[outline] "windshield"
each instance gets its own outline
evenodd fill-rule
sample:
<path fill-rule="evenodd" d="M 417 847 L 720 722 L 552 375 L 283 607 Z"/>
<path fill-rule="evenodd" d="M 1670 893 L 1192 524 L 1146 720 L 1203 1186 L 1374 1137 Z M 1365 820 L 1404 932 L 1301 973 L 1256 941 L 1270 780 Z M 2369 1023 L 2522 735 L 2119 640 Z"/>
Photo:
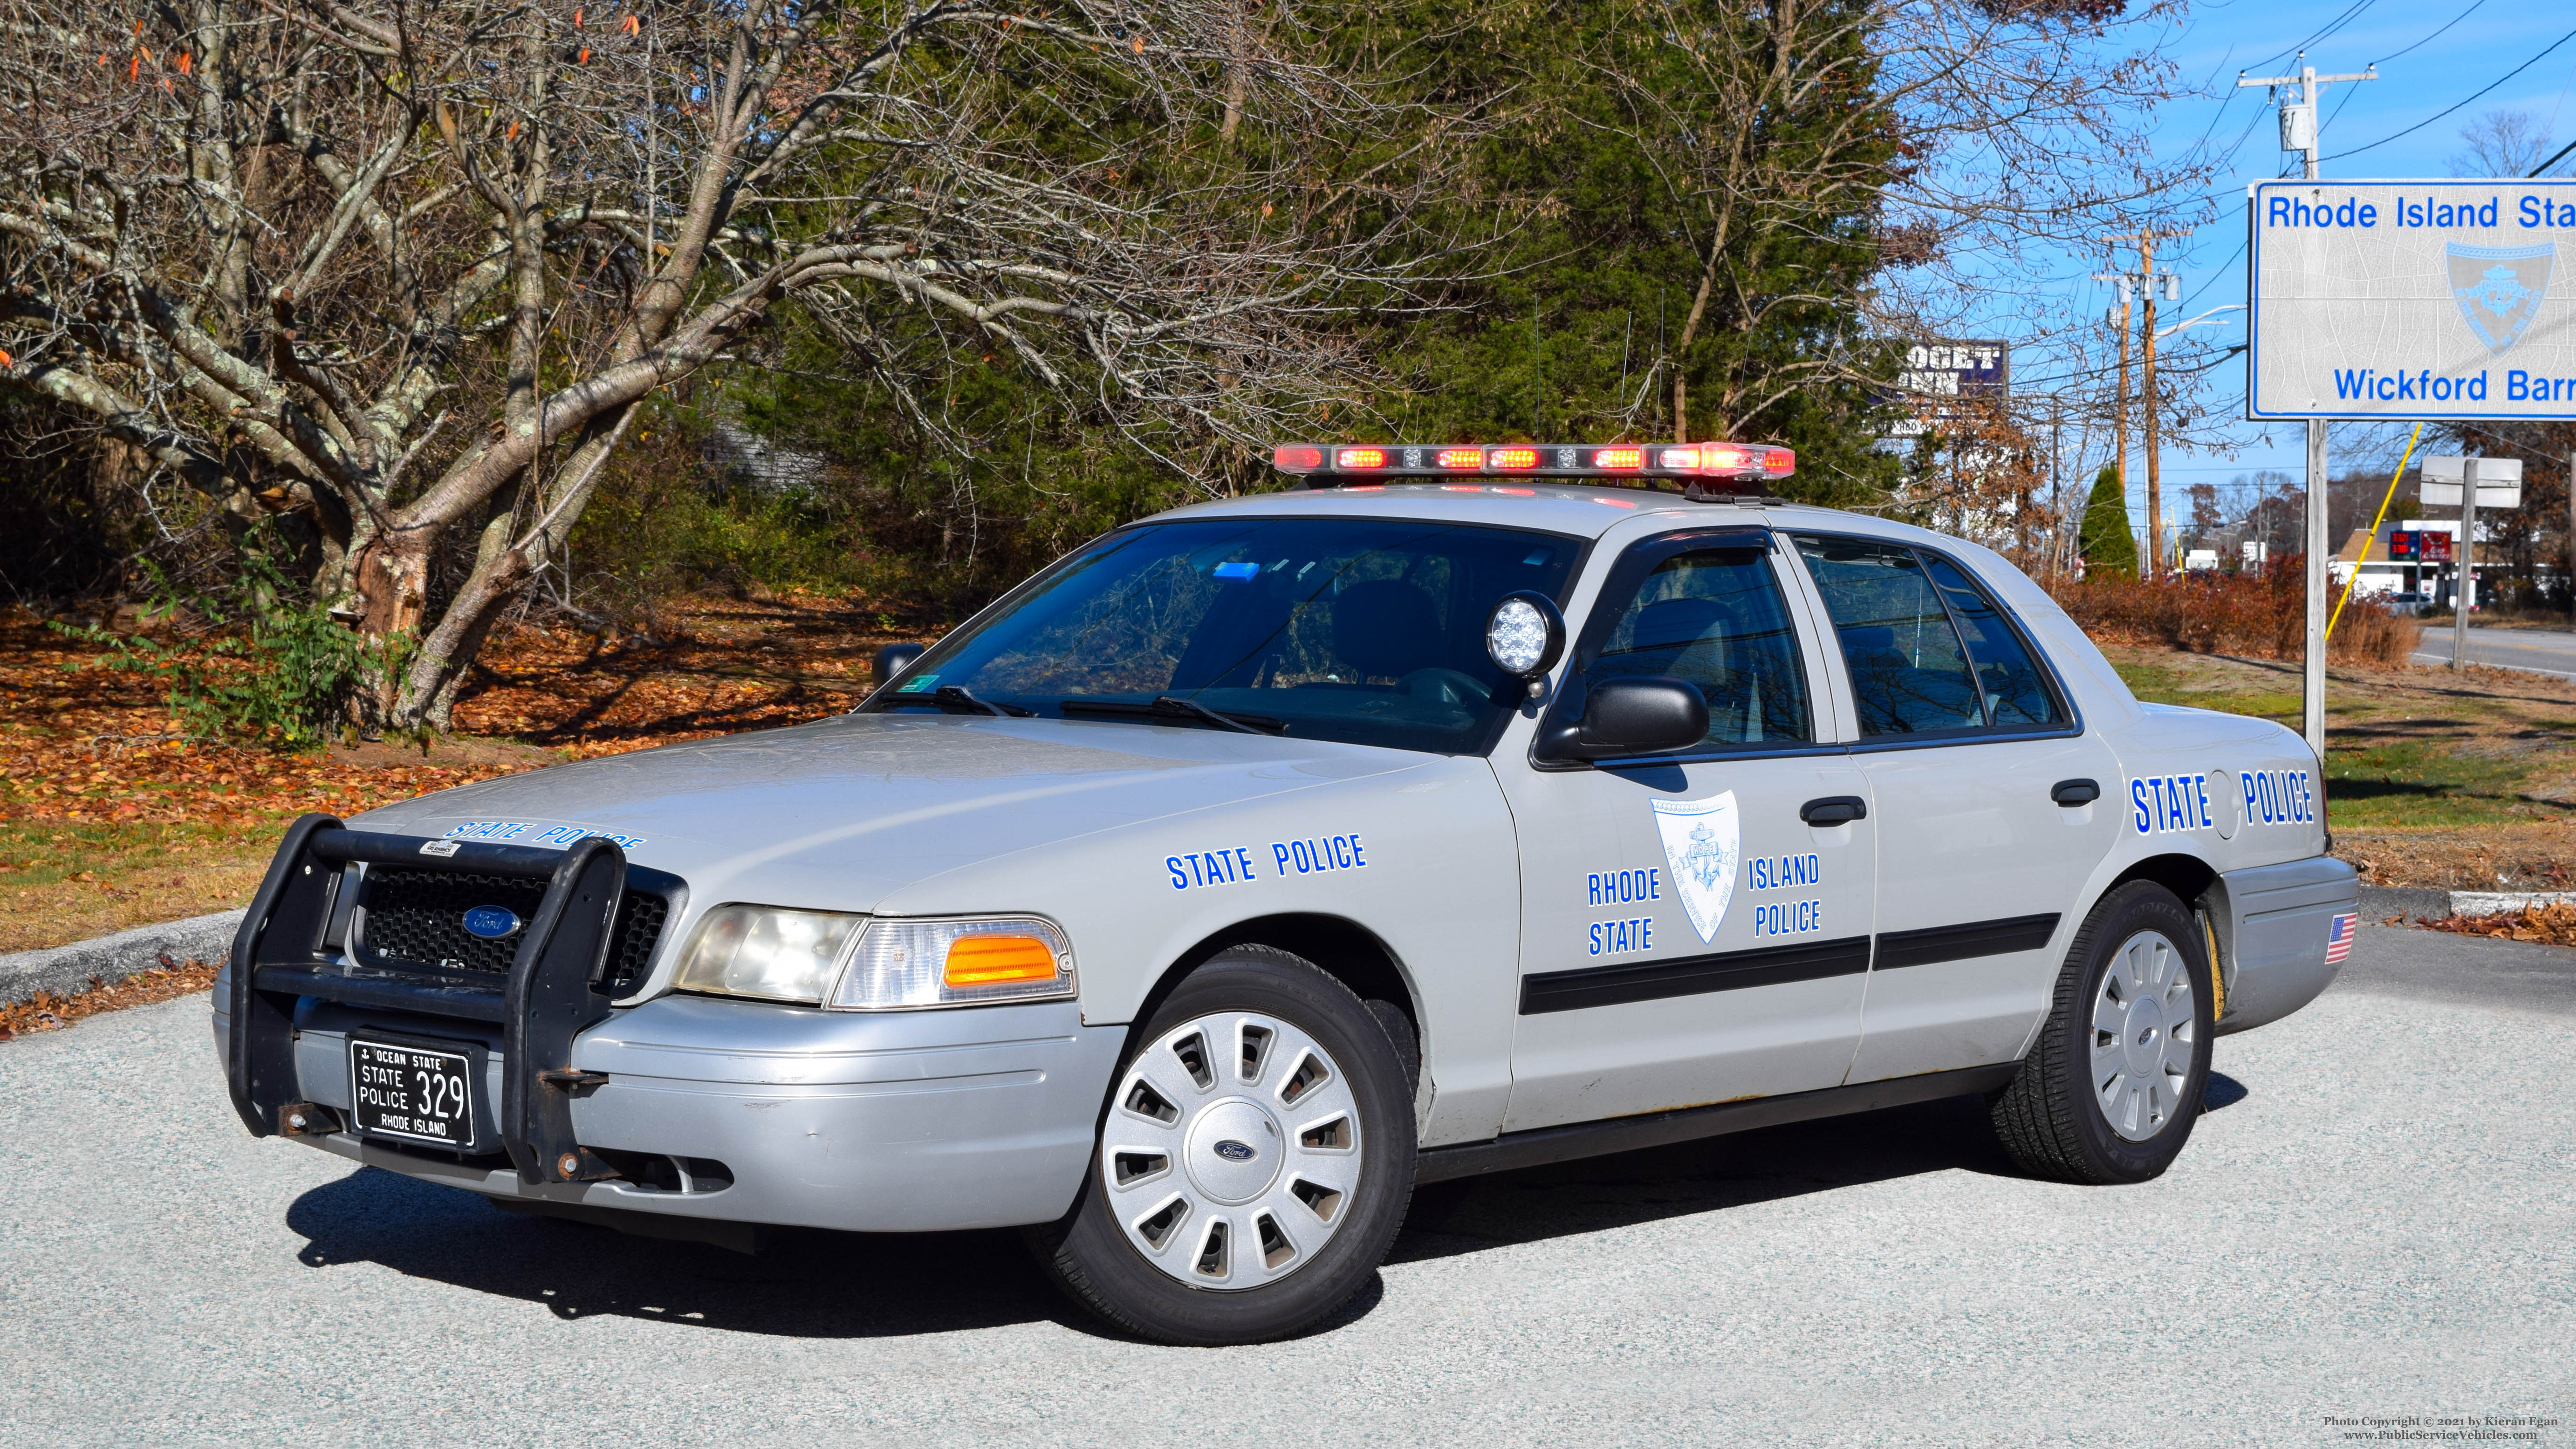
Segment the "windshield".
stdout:
<path fill-rule="evenodd" d="M 1502 595 L 1524 589 L 1558 597 L 1583 546 L 1578 539 L 1523 531 L 1403 520 L 1237 519 L 1145 525 L 1109 535 L 1043 574 L 978 625 L 941 642 L 863 709 L 924 708 L 1224 728 L 1442 753 L 1476 753 L 1490 746 L 1521 694 L 1486 657 L 1486 616 Z"/>

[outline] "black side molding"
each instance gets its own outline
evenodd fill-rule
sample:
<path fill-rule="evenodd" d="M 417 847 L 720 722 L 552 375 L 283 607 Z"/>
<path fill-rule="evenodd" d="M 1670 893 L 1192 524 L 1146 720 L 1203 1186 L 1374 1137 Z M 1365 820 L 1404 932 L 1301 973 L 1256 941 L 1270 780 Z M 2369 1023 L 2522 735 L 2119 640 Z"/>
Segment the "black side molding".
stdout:
<path fill-rule="evenodd" d="M 2039 949 L 2049 942 L 2061 917 L 2055 912 L 1882 934 L 1878 938 L 1877 969 L 1882 970 Z"/>
<path fill-rule="evenodd" d="M 1489 1141 L 1428 1148 L 1418 1153 L 1414 1182 L 1423 1184 L 1681 1142 L 1755 1129 L 1996 1090 L 2010 1082 L 2021 1066 L 2018 1062 L 1923 1074 L 1767 1098 L 1714 1104 L 1505 1134 Z"/>
<path fill-rule="evenodd" d="M 1870 938 L 1860 936 L 1793 945 L 1697 956 L 1657 962 L 1532 974 L 1523 979 L 1519 1015 L 1531 1015 L 1766 986 L 1864 973 L 1869 967 Z"/>

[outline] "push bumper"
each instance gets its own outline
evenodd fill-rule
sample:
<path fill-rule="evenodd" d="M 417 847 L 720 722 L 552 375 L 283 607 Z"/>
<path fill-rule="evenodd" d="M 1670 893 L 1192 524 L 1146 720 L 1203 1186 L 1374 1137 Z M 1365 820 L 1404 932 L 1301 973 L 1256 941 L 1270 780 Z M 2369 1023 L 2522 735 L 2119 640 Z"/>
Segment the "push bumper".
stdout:
<path fill-rule="evenodd" d="M 2203 898 L 2219 948 L 2225 1001 L 2215 1032 L 2222 1035 L 2265 1025 L 2293 1013 L 2320 995 L 2340 973 L 2343 955 L 2332 949 L 2340 919 L 2357 915 L 2357 873 L 2349 863 L 2321 856 L 2220 874 Z M 2341 922 L 2347 952 L 2355 922 Z"/>
<path fill-rule="evenodd" d="M 918 1012 L 854 1013 L 700 997 L 669 997 L 619 1009 L 603 974 L 620 893 L 632 878 L 615 844 L 592 838 L 561 852 L 354 832 L 314 815 L 292 827 L 251 907 L 215 994 L 216 1034 L 235 1108 L 253 1135 L 284 1135 L 390 1171 L 538 1204 L 635 1210 L 720 1221 L 885 1231 L 979 1228 L 1049 1221 L 1065 1212 L 1080 1186 L 1125 1028 L 1084 1026 L 1070 1001 Z M 506 973 L 397 969 L 350 949 L 348 871 L 379 866 L 545 882 Z M 419 1148 L 356 1133 L 348 1042 L 352 1034 L 466 1055 L 475 1085 L 470 1140 Z"/>

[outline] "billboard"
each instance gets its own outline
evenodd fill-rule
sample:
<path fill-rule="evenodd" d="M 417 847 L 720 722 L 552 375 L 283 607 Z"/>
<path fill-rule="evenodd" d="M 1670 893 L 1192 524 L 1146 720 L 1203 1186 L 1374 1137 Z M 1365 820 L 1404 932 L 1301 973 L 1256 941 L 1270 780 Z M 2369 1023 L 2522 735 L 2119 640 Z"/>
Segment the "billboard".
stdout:
<path fill-rule="evenodd" d="M 1917 343 L 1908 347 L 1905 368 L 1896 375 L 1897 394 L 1888 400 L 1914 409 L 1915 416 L 1897 421 L 1889 435 L 1900 437 L 1918 436 L 1932 430 L 1938 420 L 1947 416 L 1947 400 L 1957 398 L 2001 398 L 2009 394 L 2010 343 L 2000 339 Z"/>
<path fill-rule="evenodd" d="M 2559 263 L 2559 238 L 2576 235 L 2576 180 L 2284 181 L 2249 185 L 2249 418 L 2545 420 L 2576 418 L 2576 274 Z"/>

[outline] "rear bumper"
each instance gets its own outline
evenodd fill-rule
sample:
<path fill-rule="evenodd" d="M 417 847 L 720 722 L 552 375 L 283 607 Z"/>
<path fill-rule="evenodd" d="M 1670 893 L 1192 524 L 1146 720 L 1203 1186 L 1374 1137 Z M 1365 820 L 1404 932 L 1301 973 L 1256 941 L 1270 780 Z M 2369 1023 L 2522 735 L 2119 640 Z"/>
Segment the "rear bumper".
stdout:
<path fill-rule="evenodd" d="M 528 1183 L 505 1156 L 465 1157 L 399 1148 L 342 1130 L 300 1139 L 358 1162 L 495 1196 L 727 1221 L 870 1231 L 917 1231 L 996 1227 L 1051 1221 L 1069 1209 L 1087 1166 L 1125 1027 L 1085 1027 L 1073 1002 L 906 1013 L 846 1013 L 693 997 L 666 997 L 615 1013 L 574 1040 L 571 1065 L 609 1078 L 568 1104 L 578 1143 L 612 1162 L 675 1168 L 591 1183 Z M 507 1068 L 497 1027 L 305 998 L 295 1009 L 292 1071 L 301 1100 L 346 1111 L 352 1101 L 345 1041 L 353 1028 L 476 1042 L 486 1054 L 478 1117 L 500 1103 Z"/>
<path fill-rule="evenodd" d="M 2215 1030 L 2222 1035 L 2265 1025 L 2293 1013 L 2322 993 L 2340 973 L 2342 961 L 2330 952 L 2338 918 L 2357 914 L 2357 875 L 2352 865 L 2328 856 L 2230 872 L 2219 876 L 2203 897 L 2219 946 L 2226 1003 Z"/>

